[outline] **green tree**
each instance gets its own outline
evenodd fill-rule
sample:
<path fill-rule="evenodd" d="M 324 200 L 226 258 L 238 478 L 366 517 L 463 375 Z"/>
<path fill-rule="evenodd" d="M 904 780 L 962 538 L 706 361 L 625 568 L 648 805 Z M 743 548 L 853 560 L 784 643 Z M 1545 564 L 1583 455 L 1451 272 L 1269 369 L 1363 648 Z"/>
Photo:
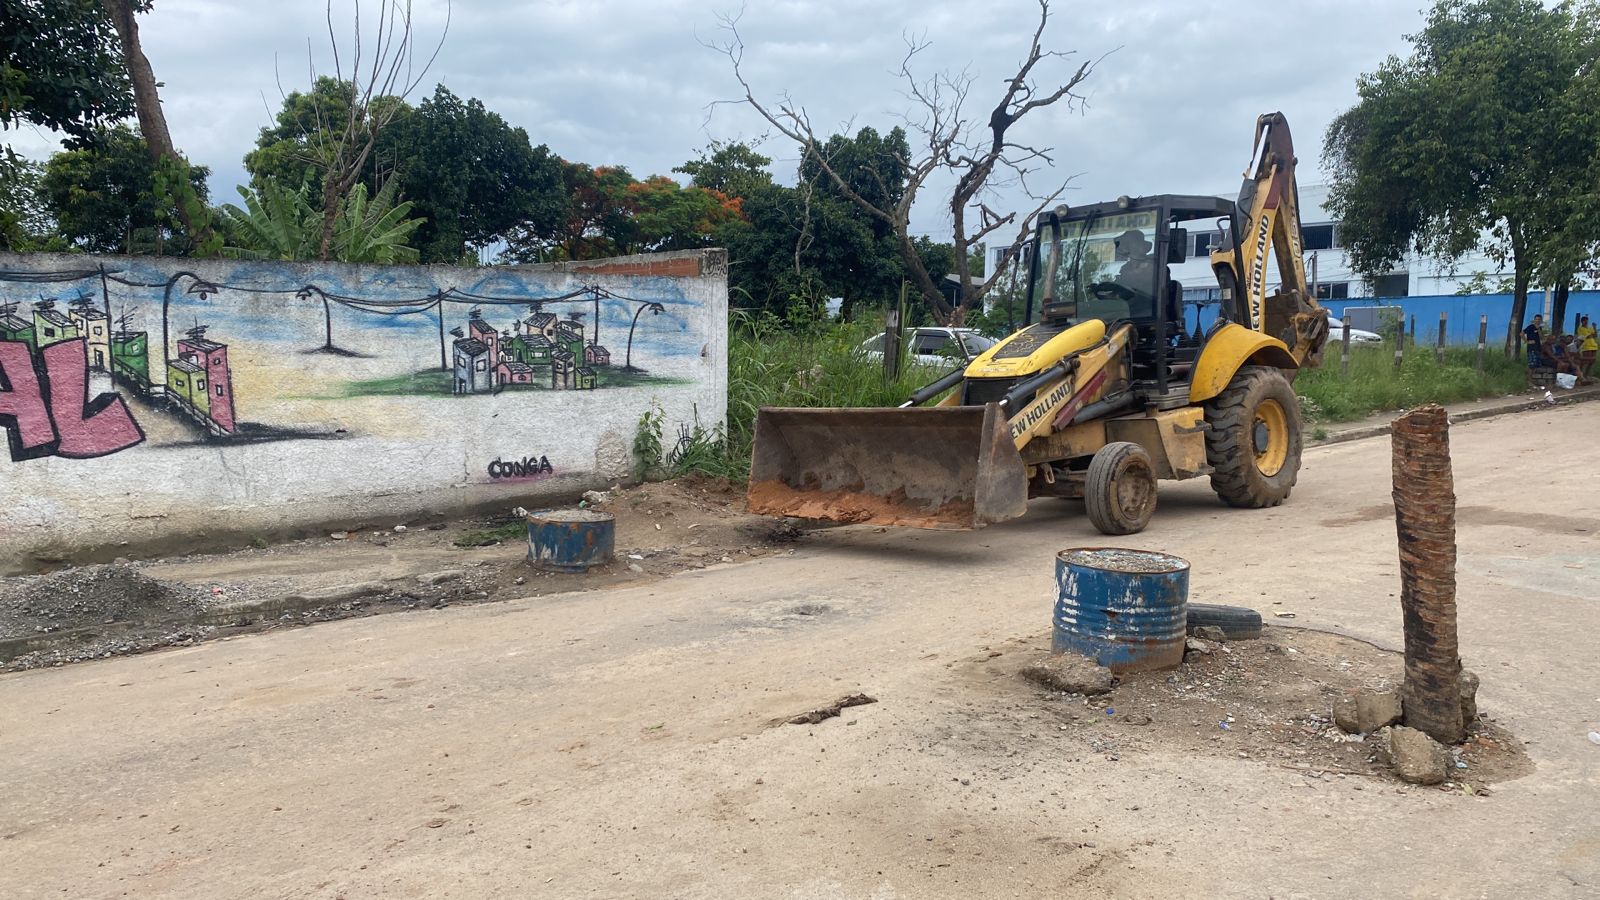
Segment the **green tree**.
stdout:
<path fill-rule="evenodd" d="M 116 33 L 98 0 L 0 0 L 0 91 L 0 127 L 12 128 L 24 122 L 65 133 L 71 148 L 93 138 L 97 129 L 133 114 L 133 98 Z"/>
<path fill-rule="evenodd" d="M 1573 168 L 1594 159 L 1596 112 L 1572 99 L 1594 67 L 1593 6 L 1588 2 L 1547 7 L 1536 0 L 1438 0 L 1420 33 L 1408 37 L 1414 49 L 1407 59 L 1393 57 L 1357 82 L 1359 103 L 1332 122 L 1324 142 L 1330 177 L 1330 207 L 1340 220 L 1353 267 L 1370 275 L 1391 269 L 1412 250 L 1452 261 L 1479 247 L 1512 267 L 1514 300 L 1505 343 L 1508 355 L 1516 351 L 1531 278 L 1537 269 L 1567 270 L 1583 235 L 1567 235 L 1563 252 L 1548 236 L 1563 229 L 1572 216 L 1573 192 L 1593 191 L 1592 183 L 1573 178 Z"/>
<path fill-rule="evenodd" d="M 475 98 L 464 101 L 441 85 L 410 114 L 396 119 L 386 137 L 399 163 L 397 174 L 401 192 L 427 220 L 418 233 L 417 242 L 425 262 L 455 262 L 469 251 L 505 240 L 515 227 L 546 235 L 556 230 L 567 215 L 567 193 L 561 161 L 553 156 L 545 145 L 533 146 L 526 131 L 507 122 Z"/>
<path fill-rule="evenodd" d="M 507 237 L 506 260 L 516 262 L 591 259 L 617 255 L 625 252 L 635 239 L 634 225 L 629 207 L 628 190 L 636 182 L 625 167 L 599 166 L 561 161 L 563 186 L 567 199 L 563 217 L 546 229 L 527 222 L 517 225 Z"/>
<path fill-rule="evenodd" d="M 318 161 L 328 158 L 343 135 L 335 131 L 350 121 L 350 107 L 354 94 L 354 84 L 349 81 L 322 76 L 316 78 L 309 92 L 292 91 L 284 97 L 272 125 L 260 129 L 255 148 L 245 155 L 244 164 L 258 190 L 269 180 L 288 185 L 308 184 L 313 194 L 321 196 L 324 168 Z M 379 132 L 376 146 L 367 161 L 360 180 L 368 186 L 369 193 L 376 191 L 399 164 L 392 133 Z M 385 108 L 386 117 L 397 127 L 414 111 L 403 99 L 381 95 L 371 102 Z M 363 118 L 358 127 L 370 127 L 371 122 Z"/>
<path fill-rule="evenodd" d="M 622 248 L 626 252 L 654 252 L 690 249 L 711 246 L 721 225 L 741 218 L 740 203 L 720 192 L 693 186 L 685 188 L 670 178 L 658 175 L 628 186 L 626 201 L 632 220 L 633 245 Z"/>
<path fill-rule="evenodd" d="M 55 227 L 42 186 L 44 164 L 0 153 L 0 250 L 19 251 L 66 250 L 66 244 L 55 233 Z"/>
<path fill-rule="evenodd" d="M 730 198 L 744 199 L 773 184 L 772 174 L 766 169 L 773 161 L 746 143 L 713 141 L 699 157 L 673 169 L 674 172 L 690 175 L 692 186 L 719 192 Z"/>
<path fill-rule="evenodd" d="M 225 203 L 220 212 L 234 241 L 224 254 L 245 259 L 310 260 L 320 259 L 322 214 L 314 199 L 321 197 L 307 182 L 294 189 L 270 179 L 257 188 L 237 187 L 246 208 Z M 391 180 L 369 201 L 365 184 L 357 184 L 346 198 L 335 226 L 331 258 L 344 262 L 389 264 L 418 262 L 419 252 L 407 242 L 424 221 L 409 217 L 413 204 L 396 201 L 396 183 Z"/>
<path fill-rule="evenodd" d="M 159 184 L 166 173 L 149 152 L 144 140 L 127 125 L 100 130 L 84 148 L 55 153 L 46 164 L 40 187 L 60 236 L 75 248 L 90 252 L 188 255 L 197 248 L 193 236 L 187 232 L 175 208 L 176 192 Z M 189 189 L 202 204 L 207 199 L 206 167 L 188 167 Z"/>
<path fill-rule="evenodd" d="M 881 305 L 894 301 L 906 272 L 893 227 L 862 209 L 825 176 L 817 159 L 806 159 L 797 170 L 797 187 L 777 186 L 764 168 L 768 160 L 741 144 L 714 145 L 710 151 L 674 170 L 693 174 L 696 186 L 722 186 L 736 192 L 727 199 L 740 215 L 717 226 L 709 240 L 730 250 L 730 287 L 741 306 L 769 310 L 783 319 L 807 320 L 828 298 L 842 298 L 844 316 L 851 316 L 860 304 Z M 906 189 L 901 158 L 905 150 L 905 134 L 897 128 L 885 136 L 867 127 L 853 136 L 834 135 L 817 149 L 844 175 L 845 186 L 877 201 L 891 202 Z M 913 238 L 913 252 L 942 278 L 952 267 L 948 246 L 924 238 Z M 813 312 L 791 315 L 791 306 L 799 305 Z"/>
<path fill-rule="evenodd" d="M 193 188 L 197 173 L 203 185 L 204 170 L 190 165 L 185 157 L 177 151 L 171 138 L 158 92 L 160 85 L 142 48 L 137 15 L 151 11 L 153 0 L 101 0 L 101 4 L 117 35 L 124 65 L 131 87 L 140 134 L 155 165 L 152 182 L 157 199 L 157 214 L 175 213 L 199 255 L 209 255 L 220 248 L 220 238 L 212 232 L 210 210 L 206 203 L 205 192 Z"/>

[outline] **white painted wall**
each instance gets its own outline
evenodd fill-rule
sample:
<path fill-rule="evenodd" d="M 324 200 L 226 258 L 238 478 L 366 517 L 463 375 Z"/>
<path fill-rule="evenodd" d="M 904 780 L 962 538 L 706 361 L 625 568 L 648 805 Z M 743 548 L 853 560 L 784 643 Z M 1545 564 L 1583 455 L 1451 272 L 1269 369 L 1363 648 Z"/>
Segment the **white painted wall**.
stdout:
<path fill-rule="evenodd" d="M 629 477 L 632 443 L 641 415 L 654 403 L 664 411 L 669 440 L 680 423 L 721 424 L 727 407 L 727 257 L 716 250 L 615 259 L 611 274 L 576 264 L 479 269 L 0 254 L 0 303 L 18 303 L 23 314 L 42 295 L 64 306 L 80 294 L 150 336 L 152 378 L 159 381 L 162 286 L 179 271 L 169 317 L 170 347 L 196 321 L 209 326 L 206 337 L 229 346 L 237 420 L 271 439 L 206 434 L 156 399 L 126 401 L 145 438 L 141 443 L 90 459 L 65 458 L 38 447 L 18 449 L 18 429 L 10 427 L 11 454 L 0 448 L 0 570 L 19 571 L 47 560 L 158 549 L 169 552 L 241 539 L 361 523 L 385 526 L 424 515 L 552 502 Z M 624 362 L 628 325 L 639 301 L 660 303 L 664 313 L 641 315 L 632 355 L 651 380 L 590 390 L 507 389 L 497 394 L 456 395 L 438 387 L 438 321 L 426 310 L 401 317 L 334 303 L 333 342 L 356 356 L 317 353 L 326 336 L 322 300 L 307 285 L 367 304 L 395 303 L 448 291 L 519 300 L 560 296 L 593 285 L 616 296 L 601 300 L 601 342 L 613 355 L 612 375 Z M 553 472 L 534 478 L 491 478 L 491 462 L 547 458 Z M 392 394 L 367 393 L 373 385 L 416 373 L 436 380 Z M 446 328 L 466 325 L 471 301 L 455 294 L 443 307 Z M 483 318 L 506 330 L 527 306 L 485 305 Z M 132 393 L 103 374 L 90 373 L 90 392 Z M 582 312 L 590 329 L 595 307 L 587 302 L 547 307 L 554 313 Z M 203 281 L 221 288 L 203 299 L 189 290 Z M 100 280 L 101 267 L 132 285 Z"/>

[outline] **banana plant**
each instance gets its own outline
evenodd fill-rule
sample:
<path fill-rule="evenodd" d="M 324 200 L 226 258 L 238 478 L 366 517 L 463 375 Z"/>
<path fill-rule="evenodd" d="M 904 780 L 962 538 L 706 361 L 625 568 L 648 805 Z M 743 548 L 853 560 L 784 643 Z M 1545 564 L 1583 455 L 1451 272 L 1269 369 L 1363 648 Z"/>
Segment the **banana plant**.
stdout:
<path fill-rule="evenodd" d="M 322 216 L 312 202 L 309 185 L 292 188 L 270 179 L 257 188 L 237 187 L 246 208 L 227 203 L 220 209 L 237 245 L 224 247 L 223 255 L 244 259 L 271 260 L 315 260 L 318 256 Z M 369 200 L 365 184 L 357 184 L 346 198 L 336 222 L 330 257 L 343 262 L 392 264 L 417 262 L 419 253 L 407 243 L 412 233 L 426 221 L 421 218 L 406 218 L 413 205 L 410 201 L 396 203 L 397 186 L 391 179 Z"/>

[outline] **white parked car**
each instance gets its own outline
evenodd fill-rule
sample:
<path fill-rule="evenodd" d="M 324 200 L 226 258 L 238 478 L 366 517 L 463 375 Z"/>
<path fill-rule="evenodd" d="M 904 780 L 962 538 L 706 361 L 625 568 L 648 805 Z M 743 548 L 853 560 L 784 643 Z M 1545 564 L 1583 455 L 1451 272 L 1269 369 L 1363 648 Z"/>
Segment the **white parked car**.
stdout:
<path fill-rule="evenodd" d="M 940 366 L 971 359 L 997 343 L 972 328 L 921 327 L 909 330 L 905 361 L 928 365 Z M 884 335 L 879 332 L 860 344 L 859 351 L 867 360 L 882 361 Z"/>
<path fill-rule="evenodd" d="M 1383 340 L 1382 336 L 1377 333 L 1352 327 L 1350 331 L 1350 340 L 1352 344 L 1381 344 Z M 1329 331 L 1328 344 L 1334 344 L 1343 343 L 1343 321 L 1337 317 L 1329 316 Z"/>

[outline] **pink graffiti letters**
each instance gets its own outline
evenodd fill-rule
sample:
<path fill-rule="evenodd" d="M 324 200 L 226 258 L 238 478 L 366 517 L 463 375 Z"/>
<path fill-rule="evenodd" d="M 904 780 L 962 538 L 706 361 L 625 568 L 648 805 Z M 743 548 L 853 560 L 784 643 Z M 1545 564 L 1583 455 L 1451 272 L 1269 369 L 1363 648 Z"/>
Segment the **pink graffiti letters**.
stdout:
<path fill-rule="evenodd" d="M 12 461 L 54 456 L 75 459 L 88 459 L 108 455 L 139 444 L 145 437 L 120 395 L 106 392 L 90 400 L 84 339 L 72 339 L 48 345 L 36 356 L 26 342 L 0 342 L 0 428 L 6 429 Z"/>

